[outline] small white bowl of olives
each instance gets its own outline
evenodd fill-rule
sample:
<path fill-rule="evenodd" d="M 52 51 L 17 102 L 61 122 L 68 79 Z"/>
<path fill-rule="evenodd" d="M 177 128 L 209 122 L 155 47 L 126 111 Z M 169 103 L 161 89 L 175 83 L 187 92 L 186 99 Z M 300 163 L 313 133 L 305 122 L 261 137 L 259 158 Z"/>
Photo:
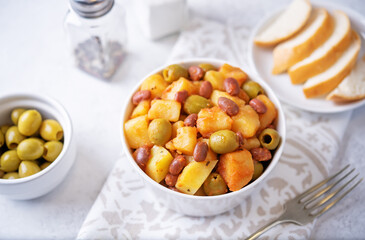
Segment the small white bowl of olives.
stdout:
<path fill-rule="evenodd" d="M 0 195 L 12 199 L 23 200 L 37 198 L 53 190 L 66 176 L 74 162 L 76 151 L 73 141 L 72 132 L 72 126 L 70 118 L 63 106 L 53 99 L 43 96 L 27 93 L 22 94 L 14 94 L 0 97 Z"/>

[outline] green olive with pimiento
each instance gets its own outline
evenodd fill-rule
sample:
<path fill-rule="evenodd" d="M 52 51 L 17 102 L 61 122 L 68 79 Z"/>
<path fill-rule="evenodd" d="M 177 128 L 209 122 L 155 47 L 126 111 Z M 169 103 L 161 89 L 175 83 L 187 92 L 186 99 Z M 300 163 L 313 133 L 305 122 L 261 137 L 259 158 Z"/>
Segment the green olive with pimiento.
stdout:
<path fill-rule="evenodd" d="M 20 163 L 18 173 L 20 178 L 22 178 L 33 175 L 41 171 L 41 169 L 36 162 L 32 161 L 31 161 L 25 160 L 27 161 L 23 161 Z"/>
<path fill-rule="evenodd" d="M 260 84 L 256 83 L 258 82 L 250 81 L 248 81 L 243 84 L 242 88 L 247 94 L 250 98 L 251 99 L 252 99 L 261 94 L 264 94 L 264 91 Z"/>
<path fill-rule="evenodd" d="M 203 72 L 207 72 L 211 70 L 217 70 L 217 68 L 211 64 L 206 63 L 202 63 L 202 64 L 197 65 L 205 71 Z"/>
<path fill-rule="evenodd" d="M 58 157 L 62 150 L 63 146 L 62 142 L 56 141 L 49 141 L 44 144 L 44 149 L 43 158 L 48 161 L 51 162 L 52 162 Z"/>
<path fill-rule="evenodd" d="M 216 153 L 221 154 L 223 154 L 235 151 L 239 146 L 239 141 L 238 141 L 236 133 L 230 130 L 221 130 L 216 132 L 215 132 L 210 136 L 209 141 L 209 145 L 212 150 Z"/>
<path fill-rule="evenodd" d="M 0 162 L 0 169 L 6 172 L 10 172 L 17 171 L 20 163 L 21 161 L 17 154 L 17 151 L 15 150 L 9 150 L 7 151 L 1 155 Z"/>
<path fill-rule="evenodd" d="M 227 186 L 224 180 L 219 173 L 211 173 L 205 181 L 204 180 L 203 187 L 204 191 L 206 195 L 210 196 L 219 195 L 226 193 L 227 193 Z"/>
<path fill-rule="evenodd" d="M 20 117 L 22 114 L 23 113 L 27 110 L 23 108 L 15 108 L 17 109 L 13 109 L 11 113 L 11 119 L 15 126 L 16 125 L 18 124 L 18 121 Z"/>
<path fill-rule="evenodd" d="M 23 160 L 35 160 L 39 158 L 43 155 L 44 151 L 44 146 L 41 139 L 36 138 L 28 138 L 20 142 L 17 148 L 17 153 L 20 159 Z"/>
<path fill-rule="evenodd" d="M 1 126 L 0 127 L 0 131 L 5 135 L 7 130 L 11 127 L 10 126 L 9 124 L 5 124 Z"/>
<path fill-rule="evenodd" d="M 18 172 L 10 172 L 6 173 L 3 177 L 3 179 L 18 179 L 19 177 L 19 176 Z"/>
<path fill-rule="evenodd" d="M 25 136 L 20 133 L 17 126 L 11 126 L 7 131 L 5 135 L 5 141 L 8 148 L 9 149 L 13 149 L 17 148 L 18 144 L 26 138 Z"/>
<path fill-rule="evenodd" d="M 262 146 L 270 150 L 273 150 L 277 148 L 279 144 L 280 140 L 280 136 L 278 132 L 274 129 L 270 128 L 266 128 L 260 133 L 259 140 Z"/>
<path fill-rule="evenodd" d="M 32 109 L 31 110 L 27 110 L 20 115 L 18 122 L 18 128 L 20 133 L 26 136 L 30 136 L 36 133 L 39 128 L 40 128 L 42 121 L 42 117 L 40 113 L 36 110 Z"/>
<path fill-rule="evenodd" d="M 40 165 L 41 170 L 42 170 L 48 167 L 51 163 L 52 162 L 44 162 L 44 163 Z"/>
<path fill-rule="evenodd" d="M 171 83 L 178 80 L 181 77 L 183 77 L 187 79 L 189 78 L 188 70 L 180 65 L 176 64 L 174 64 L 165 68 L 162 72 L 164 78 L 167 82 Z"/>
<path fill-rule="evenodd" d="M 48 141 L 52 141 L 53 140 L 58 141 L 62 139 L 63 137 L 63 129 L 59 122 L 55 120 L 51 119 L 47 119 L 43 121 L 40 127 L 40 134 L 42 138 Z"/>
<path fill-rule="evenodd" d="M 0 131 L 0 147 L 2 147 L 4 145 L 5 141 L 5 137 L 2 131 Z"/>
<path fill-rule="evenodd" d="M 183 107 L 184 111 L 188 114 L 197 114 L 199 113 L 201 109 L 208 108 L 212 107 L 212 106 L 209 99 L 203 97 L 198 95 L 190 95 L 186 100 Z"/>
<path fill-rule="evenodd" d="M 264 169 L 262 163 L 258 161 L 254 161 L 254 173 L 252 179 L 252 180 L 256 180 L 259 176 L 260 177 L 263 172 Z"/>
<path fill-rule="evenodd" d="M 154 144 L 162 146 L 164 145 L 170 140 L 172 132 L 172 126 L 170 122 L 166 119 L 155 119 L 150 122 L 148 129 L 148 133 L 150 141 Z"/>

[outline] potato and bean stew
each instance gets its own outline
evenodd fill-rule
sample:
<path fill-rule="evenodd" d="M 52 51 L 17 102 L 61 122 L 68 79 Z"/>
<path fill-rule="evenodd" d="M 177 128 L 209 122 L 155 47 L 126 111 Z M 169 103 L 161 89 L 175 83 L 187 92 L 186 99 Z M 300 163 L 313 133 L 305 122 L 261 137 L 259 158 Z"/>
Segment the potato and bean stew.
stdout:
<path fill-rule="evenodd" d="M 277 110 L 275 106 L 267 96 L 263 88 L 256 82 L 249 80 L 247 74 L 239 68 L 224 64 L 218 68 L 210 64 L 201 64 L 187 68 L 180 65 L 174 64 L 167 67 L 159 73 L 152 75 L 145 79 L 137 92 L 133 95 L 132 100 L 134 107 L 129 119 L 124 124 L 124 131 L 129 146 L 133 151 L 133 157 L 140 168 L 155 181 L 173 190 L 186 194 L 204 196 L 218 195 L 239 190 L 259 177 L 270 162 L 274 153 L 280 142 L 280 136 L 276 130 Z"/>
<path fill-rule="evenodd" d="M 46 168 L 56 159 L 63 149 L 63 145 L 62 141 L 63 137 L 63 130 L 59 122 L 53 119 L 42 119 L 42 115 L 35 109 L 16 108 L 12 110 L 10 117 L 13 124 L 5 124 L 0 126 L 0 178 L 7 179 L 15 179 L 27 177 L 37 173 Z"/>

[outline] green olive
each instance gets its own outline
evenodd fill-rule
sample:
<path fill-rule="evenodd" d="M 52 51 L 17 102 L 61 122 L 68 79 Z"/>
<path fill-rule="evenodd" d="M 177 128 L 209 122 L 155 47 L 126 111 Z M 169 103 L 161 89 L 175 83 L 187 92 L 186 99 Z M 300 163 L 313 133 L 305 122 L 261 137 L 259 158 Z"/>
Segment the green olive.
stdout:
<path fill-rule="evenodd" d="M 201 63 L 203 64 L 199 64 L 199 67 L 203 69 L 205 73 L 206 72 L 207 72 L 211 70 L 217 70 L 216 67 L 215 67 L 211 64 L 205 63 Z"/>
<path fill-rule="evenodd" d="M 154 144 L 162 146 L 166 144 L 169 140 L 171 137 L 172 132 L 172 128 L 171 124 L 168 120 L 164 119 L 154 119 L 149 125 L 148 129 L 148 133 L 150 141 Z"/>
<path fill-rule="evenodd" d="M 1 126 L 0 127 L 1 132 L 5 135 L 7 130 L 11 127 L 10 126 L 9 124 L 5 124 Z"/>
<path fill-rule="evenodd" d="M 36 110 L 28 110 L 24 112 L 23 112 L 19 118 L 18 122 L 18 126 L 19 132 L 26 136 L 30 136 L 36 133 L 39 128 L 41 125 L 42 121 L 42 117 L 40 113 Z"/>
<path fill-rule="evenodd" d="M 22 161 L 19 166 L 19 170 L 18 171 L 20 179 L 25 177 L 30 176 L 39 172 L 41 169 L 37 164 L 36 162 L 32 161 Z"/>
<path fill-rule="evenodd" d="M 11 119 L 15 126 L 16 125 L 18 124 L 18 121 L 22 113 L 26 111 L 26 109 L 20 108 L 15 108 L 17 109 L 13 109 L 11 113 Z"/>
<path fill-rule="evenodd" d="M 57 141 L 49 141 L 44 144 L 44 149 L 43 158 L 48 161 L 51 162 L 53 162 L 58 156 L 61 152 L 63 147 L 63 145 L 61 142 Z"/>
<path fill-rule="evenodd" d="M 20 163 L 21 161 L 18 156 L 16 150 L 9 150 L 7 151 L 1 155 L 0 162 L 1 170 L 5 171 L 6 172 L 10 172 L 17 171 Z"/>
<path fill-rule="evenodd" d="M 263 172 L 263 167 L 262 163 L 258 161 L 254 161 L 254 173 L 252 179 L 252 180 L 256 180 L 259 176 L 260 177 Z"/>
<path fill-rule="evenodd" d="M 269 128 L 265 128 L 261 133 L 259 137 L 260 142 L 262 146 L 270 150 L 272 150 L 276 149 L 279 144 L 280 140 L 280 136 L 278 132 L 274 129 Z"/>
<path fill-rule="evenodd" d="M 212 106 L 209 100 L 201 96 L 197 95 L 190 95 L 186 100 L 184 104 L 184 111 L 188 114 L 193 114 L 193 113 L 197 114 L 199 113 L 201 109 L 208 108 L 209 108 Z"/>
<path fill-rule="evenodd" d="M 219 154 L 223 154 L 235 151 L 239 146 L 239 142 L 237 138 L 237 136 L 233 131 L 229 130 L 222 130 L 215 132 L 210 136 L 209 141 L 209 145 L 211 149 L 215 152 Z"/>
<path fill-rule="evenodd" d="M 10 173 L 6 173 L 3 177 L 3 179 L 18 179 L 19 177 L 19 176 L 18 172 L 8 172 Z"/>
<path fill-rule="evenodd" d="M 23 160 L 35 160 L 39 158 L 43 155 L 44 149 L 44 148 L 43 144 L 41 140 L 37 138 L 29 138 L 20 142 L 17 148 L 17 153 L 20 159 Z"/>
<path fill-rule="evenodd" d="M 206 195 L 210 196 L 219 195 L 226 193 L 227 193 L 227 186 L 224 180 L 219 173 L 211 173 L 208 177 L 203 184 L 203 188 Z"/>
<path fill-rule="evenodd" d="M 3 146 L 5 142 L 5 138 L 3 133 L 4 132 L 0 131 L 0 147 L 2 147 Z"/>
<path fill-rule="evenodd" d="M 41 170 L 42 170 L 48 167 L 51 163 L 52 162 L 44 162 L 44 163 L 40 165 Z"/>
<path fill-rule="evenodd" d="M 251 81 L 247 81 L 242 87 L 243 90 L 247 93 L 251 100 L 252 99 L 256 97 L 256 96 L 260 94 L 264 94 L 264 90 L 263 89 L 257 82 Z"/>
<path fill-rule="evenodd" d="M 25 136 L 20 133 L 17 126 L 11 126 L 7 131 L 5 135 L 5 138 L 6 144 L 9 149 L 13 149 L 17 148 L 18 144 L 26 138 Z"/>
<path fill-rule="evenodd" d="M 165 68 L 162 73 L 165 80 L 170 83 L 174 81 L 176 81 L 181 77 L 188 78 L 189 76 L 187 69 L 186 69 L 180 65 L 176 64 L 174 64 Z"/>
<path fill-rule="evenodd" d="M 63 131 L 62 127 L 59 123 L 58 121 L 51 119 L 47 119 L 43 121 L 40 127 L 40 134 L 42 138 L 48 141 L 52 141 L 53 140 L 58 141 L 62 139 L 63 137 Z"/>

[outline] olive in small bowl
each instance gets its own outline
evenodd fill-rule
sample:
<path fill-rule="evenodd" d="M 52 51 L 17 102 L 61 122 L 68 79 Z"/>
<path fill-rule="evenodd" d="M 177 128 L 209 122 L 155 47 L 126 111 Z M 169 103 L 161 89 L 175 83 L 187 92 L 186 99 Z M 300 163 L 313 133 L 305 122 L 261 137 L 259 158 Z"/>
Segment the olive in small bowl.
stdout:
<path fill-rule="evenodd" d="M 71 119 L 63 106 L 55 100 L 47 96 L 28 93 L 17 93 L 0 97 L 0 122 L 1 130 L 4 140 L 2 150 L 6 149 L 6 152 L 1 152 L 0 167 L 3 176 L 0 179 L 0 195 L 12 199 L 20 200 L 33 199 L 46 194 L 52 190 L 63 181 L 74 163 L 76 152 L 76 147 L 74 141 Z M 47 128 L 46 135 L 52 140 L 43 139 L 41 135 L 41 125 L 48 119 L 52 119 L 60 125 L 51 123 L 51 128 Z M 62 136 L 60 141 L 59 125 L 62 126 Z"/>

